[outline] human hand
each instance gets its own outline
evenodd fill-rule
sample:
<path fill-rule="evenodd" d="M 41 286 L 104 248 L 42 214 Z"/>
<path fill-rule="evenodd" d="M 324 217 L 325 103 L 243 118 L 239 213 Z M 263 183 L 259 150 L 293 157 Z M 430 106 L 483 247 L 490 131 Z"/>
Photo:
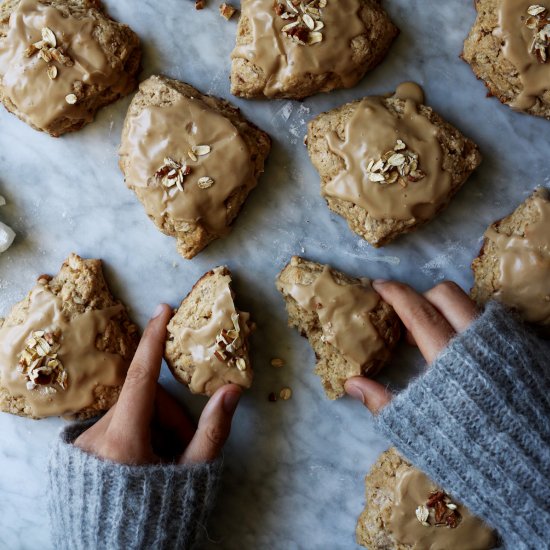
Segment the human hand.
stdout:
<path fill-rule="evenodd" d="M 406 337 L 409 343 L 417 346 L 428 364 L 432 363 L 453 337 L 467 329 L 477 316 L 477 310 L 475 304 L 458 285 L 452 282 L 443 282 L 421 295 L 405 284 L 381 280 L 373 282 L 373 286 L 383 299 L 393 307 L 407 329 Z M 391 401 L 392 395 L 384 385 L 364 377 L 353 377 L 346 381 L 345 390 L 351 396 L 361 401 L 371 412 L 376 413 Z"/>
<path fill-rule="evenodd" d="M 240 386 L 230 384 L 218 389 L 208 402 L 202 413 L 196 429 L 178 402 L 158 384 L 166 333 L 166 326 L 172 314 L 171 308 L 166 305 L 160 305 L 146 328 L 130 367 L 118 401 L 102 418 L 77 438 L 74 444 L 83 450 L 98 457 L 125 464 L 150 464 L 166 462 L 193 463 L 212 461 L 218 457 L 230 432 L 232 418 L 241 394 Z"/>

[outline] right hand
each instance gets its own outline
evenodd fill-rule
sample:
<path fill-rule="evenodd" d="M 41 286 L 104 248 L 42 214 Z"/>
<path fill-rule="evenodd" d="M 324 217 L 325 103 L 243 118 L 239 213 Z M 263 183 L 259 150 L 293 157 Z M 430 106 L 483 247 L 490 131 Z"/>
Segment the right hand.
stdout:
<path fill-rule="evenodd" d="M 455 335 L 466 330 L 478 315 L 476 305 L 456 283 L 450 282 L 441 283 L 422 295 L 419 294 L 407 285 L 396 282 L 378 280 L 373 282 L 373 286 L 383 299 L 394 308 L 407 330 L 407 340 L 418 347 L 429 366 L 441 352 Z M 345 390 L 351 396 L 359 400 L 373 413 L 377 413 L 392 400 L 392 394 L 385 386 L 368 378 L 359 376 L 348 379 L 345 384 Z"/>

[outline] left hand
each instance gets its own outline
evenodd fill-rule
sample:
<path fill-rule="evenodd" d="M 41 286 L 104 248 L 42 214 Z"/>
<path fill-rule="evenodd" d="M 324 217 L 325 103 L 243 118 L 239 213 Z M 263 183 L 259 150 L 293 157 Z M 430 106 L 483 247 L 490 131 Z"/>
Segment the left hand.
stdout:
<path fill-rule="evenodd" d="M 77 438 L 73 444 L 85 451 L 101 458 L 124 464 L 150 464 L 166 462 L 195 463 L 215 460 L 220 454 L 230 432 L 232 417 L 241 395 L 241 387 L 231 384 L 219 388 L 210 399 L 202 413 L 196 429 L 178 402 L 158 384 L 166 334 L 166 326 L 172 314 L 171 307 L 162 304 L 158 309 L 146 328 L 130 367 L 118 401 L 102 418 Z"/>

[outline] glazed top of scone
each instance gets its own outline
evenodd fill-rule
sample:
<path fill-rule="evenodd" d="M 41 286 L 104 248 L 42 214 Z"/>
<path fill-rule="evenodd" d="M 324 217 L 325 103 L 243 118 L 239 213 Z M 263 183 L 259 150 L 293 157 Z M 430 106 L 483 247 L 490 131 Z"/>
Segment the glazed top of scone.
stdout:
<path fill-rule="evenodd" d="M 550 0 L 542 0 L 538 4 L 530 0 L 500 0 L 498 14 L 498 25 L 494 32 L 503 41 L 502 52 L 505 58 L 509 60 L 518 71 L 523 87 L 518 96 L 510 106 L 519 110 L 525 110 L 533 106 L 537 98 L 550 88 Z"/>
<path fill-rule="evenodd" d="M 252 382 L 252 370 L 249 363 L 247 339 L 251 331 L 250 314 L 236 310 L 230 288 L 226 286 L 218 295 L 212 309 L 211 317 L 205 325 L 199 328 L 181 327 L 178 332 L 172 334 L 184 349 L 192 356 L 195 368 L 193 372 L 189 387 L 193 393 L 210 394 L 223 384 L 234 383 L 249 388 Z"/>
<path fill-rule="evenodd" d="M 495 532 L 481 520 L 473 515 L 461 504 L 453 501 L 446 493 L 441 490 L 422 472 L 414 468 L 407 468 L 397 472 L 392 512 L 388 528 L 397 542 L 409 545 L 416 550 L 461 550 L 466 547 L 481 550 L 493 548 L 496 544 Z"/>
<path fill-rule="evenodd" d="M 388 219 L 394 220 L 431 219 L 452 189 L 451 174 L 443 169 L 443 152 L 437 137 L 438 129 L 427 117 L 420 113 L 419 106 L 423 101 L 423 93 L 420 87 L 412 83 L 405 83 L 397 88 L 394 97 L 404 100 L 404 111 L 400 117 L 389 111 L 382 97 L 367 97 L 358 103 L 352 115 L 345 125 L 343 142 L 334 131 L 326 136 L 331 151 L 342 158 L 346 168 L 325 185 L 323 191 L 324 195 L 348 201 L 365 209 L 371 217 L 379 220 Z"/>
<path fill-rule="evenodd" d="M 291 284 L 281 282 L 283 291 L 294 299 L 301 308 L 318 315 L 323 333 L 322 338 L 333 346 L 351 363 L 360 367 L 366 364 L 384 348 L 384 342 L 369 318 L 369 313 L 375 309 L 380 300 L 380 296 L 373 290 L 370 280 L 363 278 L 359 284 L 337 284 L 332 274 L 329 266 L 325 266 L 322 272 L 311 285 L 295 283 Z"/>
<path fill-rule="evenodd" d="M 91 17 L 76 17 L 65 14 L 55 7 L 41 3 L 37 0 L 22 0 L 11 15 L 6 37 L 0 40 L 0 76 L 4 93 L 18 109 L 25 120 L 41 130 L 47 129 L 53 121 L 62 118 L 88 121 L 92 116 L 85 105 L 79 101 L 85 87 L 90 85 L 105 89 L 120 82 L 120 86 L 125 86 L 125 80 L 118 77 L 94 35 L 96 20 Z"/>
<path fill-rule="evenodd" d="M 360 16 L 361 2 L 357 0 L 244 0 L 241 5 L 242 15 L 249 22 L 252 39 L 248 44 L 238 44 L 233 53 L 231 58 L 243 58 L 262 69 L 267 79 L 266 87 L 264 93 L 269 97 L 277 94 L 288 79 L 305 77 L 309 74 L 317 75 L 331 73 L 338 75 L 345 86 L 354 85 L 356 78 L 357 63 L 354 61 L 350 44 L 353 39 L 365 32 L 365 28 Z"/>
<path fill-rule="evenodd" d="M 190 97 L 181 96 L 172 104 L 146 106 L 138 112 L 128 116 L 123 134 L 120 155 L 127 157 L 126 183 L 135 191 L 144 204 L 147 214 L 161 224 L 168 215 L 179 222 L 195 223 L 199 221 L 212 233 L 223 235 L 228 231 L 226 200 L 252 177 L 254 167 L 250 159 L 249 149 L 235 126 L 225 117 L 210 109 L 204 102 Z"/>
<path fill-rule="evenodd" d="M 75 413 L 92 405 L 96 399 L 94 392 L 95 386 L 117 386 L 124 382 L 127 365 L 121 356 L 100 351 L 96 348 L 96 338 L 105 331 L 110 320 L 124 309 L 121 304 L 101 310 L 90 310 L 69 319 L 63 312 L 63 302 L 49 288 L 43 278 L 31 292 L 29 306 L 21 324 L 0 327 L 0 385 L 6 388 L 12 396 L 22 396 L 32 409 L 35 416 L 42 417 Z"/>
<path fill-rule="evenodd" d="M 517 308 L 527 321 L 550 326 L 550 201 L 536 196 L 533 200 L 533 205 L 537 212 L 537 221 L 528 224 L 525 228 L 523 236 L 517 235 L 509 236 L 498 232 L 491 226 L 487 231 L 484 236 L 495 244 L 499 270 L 495 283 L 496 297 L 507 305 Z"/>

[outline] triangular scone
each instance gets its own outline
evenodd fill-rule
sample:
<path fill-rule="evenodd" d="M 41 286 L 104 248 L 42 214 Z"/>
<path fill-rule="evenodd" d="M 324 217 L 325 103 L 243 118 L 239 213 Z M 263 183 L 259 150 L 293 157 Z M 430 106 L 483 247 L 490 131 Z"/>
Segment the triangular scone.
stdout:
<path fill-rule="evenodd" d="M 348 223 L 350 229 L 376 247 L 383 246 L 402 234 L 410 232 L 433 219 L 447 204 L 481 162 L 481 156 L 475 143 L 468 139 L 425 104 L 422 89 L 414 83 L 404 83 L 398 87 L 393 95 L 367 97 L 344 105 L 319 115 L 308 123 L 307 146 L 312 163 L 320 174 L 322 194 L 331 210 L 343 217 Z"/>
<path fill-rule="evenodd" d="M 225 267 L 218 267 L 202 276 L 183 301 L 169 324 L 165 352 L 166 361 L 177 380 L 188 386 L 193 393 L 211 395 L 220 387 L 229 383 L 237 384 L 248 389 L 252 385 L 253 375 L 248 350 L 248 338 L 254 327 L 250 320 L 250 314 L 237 310 L 234 301 L 234 295 L 231 289 L 231 272 Z"/>
<path fill-rule="evenodd" d="M 203 94 L 188 84 L 159 76 L 153 76 L 142 83 L 128 110 L 123 130 L 119 163 L 128 187 L 133 190 L 150 218 L 163 233 L 176 238 L 178 253 L 190 260 L 214 240 L 227 235 L 249 193 L 256 185 L 271 147 L 270 137 L 244 118 L 238 109 L 221 99 Z"/>
<path fill-rule="evenodd" d="M 385 303 L 373 289 L 369 280 L 352 278 L 329 267 L 294 256 L 278 277 L 276 287 L 284 296 L 289 317 L 289 325 L 297 328 L 308 339 L 314 350 L 317 358 L 316 372 L 320 377 L 327 396 L 332 400 L 344 396 L 344 384 L 347 379 L 363 374 L 374 375 L 387 363 L 400 336 L 400 323 L 392 307 Z"/>
<path fill-rule="evenodd" d="M 490 299 L 495 299 L 515 309 L 529 322 L 543 326 L 545 331 L 550 329 L 550 191 L 545 188 L 539 188 L 510 215 L 492 224 L 485 233 L 485 239 L 478 257 L 473 261 L 474 283 L 471 293 L 473 299 L 482 305 Z"/>
<path fill-rule="evenodd" d="M 408 462 L 392 447 L 381 455 L 365 478 L 366 490 L 366 506 L 359 518 L 356 529 L 357 543 L 371 550 L 411 550 L 415 548 L 475 548 L 481 550 L 488 550 L 497 546 L 497 537 L 495 532 L 480 519 L 472 515 L 466 507 L 442 490 L 423 473 Z"/>
<path fill-rule="evenodd" d="M 9 315 L 0 322 L 0 409 L 10 413 L 33 418 L 62 415 L 86 418 L 108 409 L 116 402 L 130 362 L 133 357 L 139 337 L 138 329 L 131 321 L 123 304 L 113 297 L 104 279 L 100 260 L 83 259 L 73 253 L 65 262 L 57 276 L 40 275 L 36 285 L 25 299 L 14 306 Z"/>

